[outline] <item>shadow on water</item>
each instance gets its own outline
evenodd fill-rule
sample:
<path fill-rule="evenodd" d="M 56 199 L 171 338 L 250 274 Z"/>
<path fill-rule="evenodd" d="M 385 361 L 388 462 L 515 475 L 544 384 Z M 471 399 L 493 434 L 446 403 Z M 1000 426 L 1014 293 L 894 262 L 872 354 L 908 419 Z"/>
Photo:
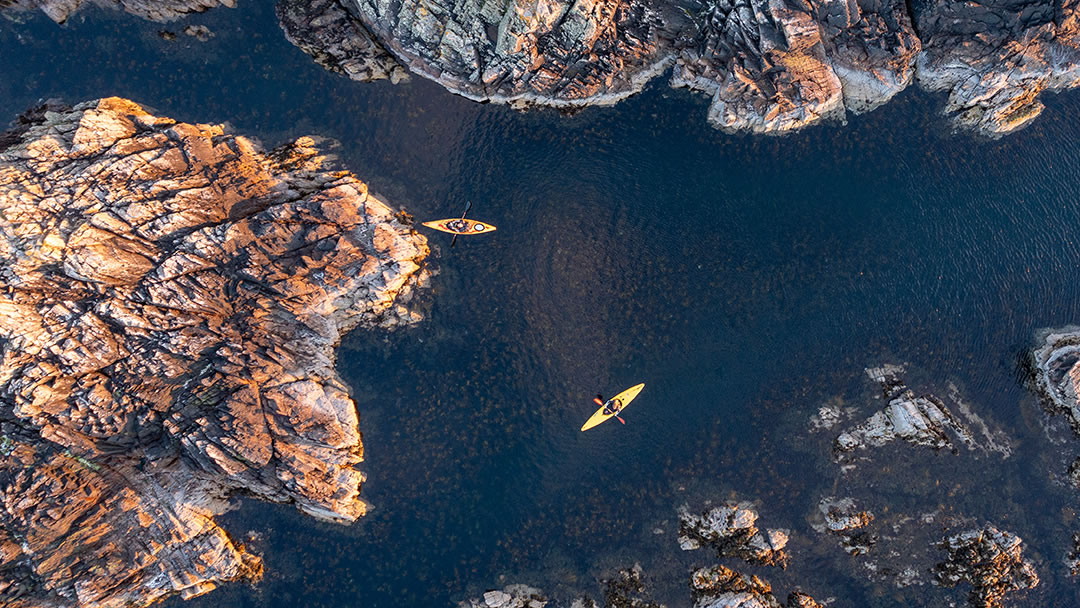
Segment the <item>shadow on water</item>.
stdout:
<path fill-rule="evenodd" d="M 129 96 L 181 121 L 226 122 L 272 146 L 297 135 L 316 134 L 336 138 L 341 162 L 371 184 L 372 190 L 423 219 L 456 215 L 472 199 L 472 217 L 496 224 L 499 232 L 450 244 L 443 234 L 430 234 L 438 266 L 424 323 L 389 335 L 360 332 L 346 338 L 338 363 L 358 402 L 367 456 L 369 516 L 351 528 L 321 524 L 283 507 L 249 502 L 222 519 L 232 531 L 260 531 L 268 578 L 254 589 L 233 585 L 184 606 L 438 606 L 499 581 L 499 575 L 559 589 L 596 590 L 595 576 L 636 560 L 683 578 L 688 564 L 674 553 L 674 508 L 702 497 L 762 499 L 772 525 L 809 533 L 804 519 L 820 495 L 822 463 L 808 461 L 787 436 L 831 396 L 864 392 L 862 367 L 886 361 L 910 362 L 941 386 L 955 380 L 982 413 L 1021 439 L 1015 462 L 1002 470 L 1002 487 L 1049 514 L 1075 500 L 1023 469 L 1041 448 L 1037 429 L 1023 419 L 1015 362 L 1036 328 L 1080 321 L 1079 250 L 1072 228 L 1080 224 L 1080 148 L 1071 118 L 1080 109 L 1077 95 L 1053 97 L 1035 126 L 996 143 L 950 134 L 938 113 L 942 99 L 911 90 L 878 112 L 782 139 L 724 135 L 705 126 L 705 99 L 658 84 L 615 108 L 587 110 L 570 119 L 546 110 L 526 114 L 456 98 L 429 82 L 357 84 L 324 72 L 282 39 L 268 3 L 242 2 L 237 10 L 217 10 L 191 18 L 216 32 L 210 43 L 158 38 L 160 26 L 88 10 L 60 28 L 37 16 L 24 25 L 0 25 L 0 49 L 19 60 L 0 62 L 0 98 L 5 122 L 43 97 L 61 96 L 72 102 L 107 95 Z M 619 423 L 579 433 L 597 391 L 610 395 L 639 381 L 648 386 Z M 866 605 L 881 591 L 830 574 L 839 605 Z M 1012 522 L 1034 538 L 1066 534 L 1050 515 Z M 1016 511 L 1016 506 L 996 507 L 978 496 L 959 501 L 975 518 Z M 1060 560 L 1035 542 L 1032 550 L 1048 564 Z M 1045 566 L 1049 582 L 1061 577 L 1061 567 Z"/>

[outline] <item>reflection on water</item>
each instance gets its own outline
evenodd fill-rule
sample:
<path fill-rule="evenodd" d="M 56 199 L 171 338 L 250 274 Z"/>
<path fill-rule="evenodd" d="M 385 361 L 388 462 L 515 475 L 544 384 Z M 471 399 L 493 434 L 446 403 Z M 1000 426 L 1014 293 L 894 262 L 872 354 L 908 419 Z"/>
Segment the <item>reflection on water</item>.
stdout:
<path fill-rule="evenodd" d="M 184 606 L 437 606 L 508 578 L 557 590 L 596 591 L 595 576 L 638 559 L 676 606 L 687 603 L 684 579 L 697 556 L 676 555 L 674 512 L 678 504 L 730 496 L 762 500 L 767 524 L 810 535 L 806 518 L 832 482 L 827 464 L 791 441 L 822 402 L 840 393 L 859 404 L 867 396 L 861 368 L 884 361 L 907 361 L 941 386 L 954 379 L 984 416 L 1014 433 L 1017 453 L 993 484 L 946 497 L 930 487 L 918 498 L 998 522 L 1024 536 L 1039 563 L 1050 605 L 1070 606 L 1078 599 L 1059 562 L 1074 497 L 1048 480 L 1053 461 L 1016 378 L 1016 361 L 1036 328 L 1080 322 L 1079 249 L 1073 231 L 1080 223 L 1080 142 L 1073 122 L 1080 96 L 1060 95 L 1032 128 L 996 143 L 945 134 L 936 103 L 915 90 L 871 115 L 783 139 L 726 136 L 704 127 L 705 99 L 658 86 L 615 108 L 589 110 L 569 119 L 547 111 L 524 114 L 454 98 L 428 82 L 357 84 L 323 72 L 280 36 L 269 6 L 244 1 L 236 11 L 217 10 L 192 19 L 215 30 L 210 43 L 161 41 L 153 24 L 89 11 L 61 29 L 37 17 L 26 25 L 0 24 L 0 49 L 13 60 L 0 63 L 0 114 L 5 122 L 43 96 L 61 96 L 73 102 L 105 95 L 127 95 L 179 120 L 231 121 L 240 132 L 258 134 L 268 145 L 309 132 L 336 138 L 341 160 L 389 200 L 424 219 L 454 216 L 471 199 L 471 216 L 499 226 L 494 234 L 461 239 L 451 250 L 448 235 L 431 235 L 440 250 L 426 322 L 406 332 L 350 335 L 339 354 L 339 368 L 355 392 L 365 436 L 372 514 L 350 529 L 322 524 L 279 506 L 248 503 L 222 520 L 239 535 L 250 528 L 263 534 L 254 546 L 266 552 L 267 579 L 256 588 L 228 587 Z M 767 574 L 778 587 L 821 580 L 812 590 L 845 606 L 890 605 L 893 592 L 841 572 L 818 570 L 795 554 L 788 572 Z M 595 393 L 612 394 L 639 381 L 649 385 L 618 423 L 579 433 Z M 935 606 L 941 596 L 927 590 L 924 602 Z"/>

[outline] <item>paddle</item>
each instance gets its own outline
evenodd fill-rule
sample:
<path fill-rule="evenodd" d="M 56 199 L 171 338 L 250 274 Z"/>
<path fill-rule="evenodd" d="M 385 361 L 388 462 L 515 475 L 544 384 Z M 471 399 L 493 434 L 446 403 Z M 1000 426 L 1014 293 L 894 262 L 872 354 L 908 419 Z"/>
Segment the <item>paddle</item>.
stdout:
<path fill-rule="evenodd" d="M 461 217 L 461 220 L 465 220 L 464 219 L 471 207 L 471 201 L 467 201 L 465 209 Z M 452 249 L 455 246 L 457 237 L 458 237 L 458 233 L 455 233 L 452 239 L 451 245 Z"/>

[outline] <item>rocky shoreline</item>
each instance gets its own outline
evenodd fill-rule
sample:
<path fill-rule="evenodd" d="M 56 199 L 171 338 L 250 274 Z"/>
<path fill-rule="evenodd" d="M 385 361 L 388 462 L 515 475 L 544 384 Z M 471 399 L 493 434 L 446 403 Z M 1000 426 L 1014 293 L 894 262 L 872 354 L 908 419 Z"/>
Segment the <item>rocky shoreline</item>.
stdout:
<path fill-rule="evenodd" d="M 5 606 L 144 606 L 171 595 L 196 596 L 224 581 L 259 577 L 262 563 L 213 521 L 236 492 L 293 505 L 305 513 L 330 521 L 351 522 L 364 514 L 361 434 L 353 400 L 334 368 L 335 347 L 353 327 L 388 328 L 419 320 L 406 304 L 426 279 L 427 241 L 348 172 L 328 170 L 314 140 L 305 137 L 268 152 L 220 125 L 186 124 L 153 115 L 131 101 L 109 97 L 71 107 L 50 102 L 21 116 L 14 130 L 0 135 L 0 418 L 0 599 Z"/>
<path fill-rule="evenodd" d="M 1042 112 L 1041 94 L 1080 86 L 1080 0 L 992 0 L 977 3 L 942 0 L 910 4 L 896 0 L 599 0 L 466 0 L 451 5 L 429 0 L 384 1 L 380 0 L 279 0 L 278 13 L 287 37 L 322 65 L 359 81 L 404 79 L 407 71 L 437 82 L 454 93 L 477 101 L 568 108 L 613 104 L 640 91 L 647 83 L 672 68 L 671 87 L 686 87 L 710 96 L 707 122 L 725 131 L 780 134 L 878 108 L 915 81 L 924 90 L 948 92 L 944 113 L 956 128 L 996 138 L 1023 127 Z M 99 1 L 149 19 L 168 20 L 229 2 L 214 0 L 125 0 L 118 3 Z M 0 5 L 13 9 L 39 8 L 59 22 L 79 7 L 81 0 L 8 0 Z"/>

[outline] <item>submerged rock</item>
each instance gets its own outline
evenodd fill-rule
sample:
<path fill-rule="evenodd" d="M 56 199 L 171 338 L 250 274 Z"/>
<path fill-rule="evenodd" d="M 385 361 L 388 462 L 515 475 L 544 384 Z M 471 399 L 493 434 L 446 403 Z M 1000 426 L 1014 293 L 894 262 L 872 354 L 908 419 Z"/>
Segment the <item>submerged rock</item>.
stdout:
<path fill-rule="evenodd" d="M 1000 605 L 1005 595 L 1018 590 L 1031 589 L 1038 585 L 1039 579 L 1032 563 L 1022 558 L 1022 541 L 1020 537 L 991 525 L 979 530 L 973 530 L 950 536 L 941 543 L 941 548 L 948 552 L 946 560 L 935 567 L 936 579 L 944 586 L 950 587 L 962 582 L 970 584 L 972 588 L 968 597 L 970 606 L 990 608 Z"/>
<path fill-rule="evenodd" d="M 918 396 L 906 386 L 902 378 L 903 366 L 885 365 L 878 368 L 866 369 L 867 375 L 881 386 L 887 406 L 859 425 L 840 434 L 833 444 L 838 455 L 873 447 L 880 447 L 896 440 L 901 440 L 911 444 L 955 451 L 954 438 L 971 450 L 995 451 L 1005 457 L 1012 453 L 1007 438 L 1001 432 L 994 432 L 963 402 L 955 386 L 950 386 L 949 397 L 971 424 L 980 430 L 984 440 L 981 445 L 974 434 L 951 410 L 942 399 L 930 394 Z"/>
<path fill-rule="evenodd" d="M 694 550 L 704 545 L 711 547 L 722 557 L 737 557 L 751 563 L 767 565 L 784 565 L 787 557 L 783 550 L 789 540 L 789 531 L 780 529 L 759 530 L 755 525 L 758 515 L 750 503 L 729 502 L 710 509 L 699 515 L 691 514 L 685 505 L 679 512 L 680 524 L 679 543 L 682 550 Z"/>
<path fill-rule="evenodd" d="M 867 553 L 877 542 L 878 536 L 865 529 L 873 519 L 873 515 L 868 511 L 858 509 L 854 500 L 850 498 L 842 498 L 828 497 L 821 500 L 818 509 L 825 523 L 820 527 L 820 531 L 827 531 L 842 538 L 841 545 L 850 555 L 859 555 Z"/>
<path fill-rule="evenodd" d="M 363 451 L 354 404 L 333 366 L 334 347 L 352 327 L 390 327 L 418 319 L 404 305 L 425 275 L 420 266 L 428 252 L 426 242 L 349 173 L 322 169 L 324 158 L 306 137 L 264 154 L 255 143 L 218 125 L 186 124 L 150 114 L 132 102 L 110 97 L 71 108 L 51 103 L 22 116 L 15 129 L 0 136 L 0 500 L 0 528 L 11 538 L 0 542 L 0 594 L 7 605 L 143 606 L 170 594 L 198 595 L 221 581 L 256 576 L 260 561 L 232 542 L 213 520 L 235 491 L 293 505 L 319 518 L 348 523 L 365 513 L 359 496 Z"/>

